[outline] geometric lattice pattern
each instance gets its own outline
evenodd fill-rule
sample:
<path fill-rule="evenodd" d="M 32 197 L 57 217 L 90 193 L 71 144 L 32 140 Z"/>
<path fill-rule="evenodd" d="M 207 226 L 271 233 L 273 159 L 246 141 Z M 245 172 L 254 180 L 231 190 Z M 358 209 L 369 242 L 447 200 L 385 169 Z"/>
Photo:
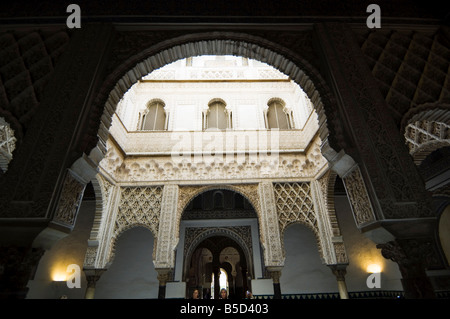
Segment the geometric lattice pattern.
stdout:
<path fill-rule="evenodd" d="M 31 32 L 0 32 L 0 116 L 5 118 L 9 122 L 16 133 L 16 138 L 20 141 L 23 134 L 39 106 L 44 88 L 52 74 L 58 60 L 65 50 L 69 41 L 70 33 L 63 29 L 59 30 L 39 30 Z"/>
<path fill-rule="evenodd" d="M 398 31 L 385 29 L 374 31 L 363 31 L 358 38 L 360 45 L 374 76 L 395 120 L 399 123 L 404 114 L 412 107 L 426 103 L 434 102 L 449 103 L 450 99 L 450 54 L 450 49 L 441 39 L 446 37 L 442 35 L 443 29 L 432 35 L 424 33 L 408 31 Z"/>
<path fill-rule="evenodd" d="M 315 215 L 313 200 L 312 200 L 310 183 L 306 182 L 302 182 L 298 183 L 274 183 L 274 188 L 275 200 L 281 233 L 290 223 L 299 222 L 313 229 L 314 233 L 317 231 L 317 219 Z"/>
<path fill-rule="evenodd" d="M 162 193 L 163 187 L 159 186 L 152 187 L 122 187 L 121 196 L 117 215 L 115 223 L 115 228 L 113 232 L 113 237 L 116 237 L 126 229 L 136 226 L 142 226 L 150 229 L 156 238 L 158 233 L 159 219 L 161 209 Z"/>

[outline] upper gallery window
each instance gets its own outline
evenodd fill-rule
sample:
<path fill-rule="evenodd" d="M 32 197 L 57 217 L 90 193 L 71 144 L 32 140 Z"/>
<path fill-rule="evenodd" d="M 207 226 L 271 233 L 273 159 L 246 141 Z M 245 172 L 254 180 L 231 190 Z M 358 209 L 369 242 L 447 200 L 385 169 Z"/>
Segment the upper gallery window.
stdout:
<path fill-rule="evenodd" d="M 284 101 L 275 97 L 274 99 L 269 100 L 268 104 L 268 108 L 266 114 L 266 127 L 269 129 L 277 128 L 280 129 L 290 129 L 294 127 L 292 120 L 292 111 L 287 109 L 286 109 Z"/>
<path fill-rule="evenodd" d="M 157 99 L 149 102 L 146 110 L 142 113 L 142 117 L 140 123 L 140 130 L 167 130 L 167 121 L 165 109 L 164 110 L 165 105 L 163 101 Z"/>
<path fill-rule="evenodd" d="M 231 128 L 231 113 L 226 109 L 226 105 L 224 101 L 219 99 L 214 99 L 207 105 L 209 106 L 204 117 L 203 125 L 204 129 L 217 129 L 221 130 Z"/>

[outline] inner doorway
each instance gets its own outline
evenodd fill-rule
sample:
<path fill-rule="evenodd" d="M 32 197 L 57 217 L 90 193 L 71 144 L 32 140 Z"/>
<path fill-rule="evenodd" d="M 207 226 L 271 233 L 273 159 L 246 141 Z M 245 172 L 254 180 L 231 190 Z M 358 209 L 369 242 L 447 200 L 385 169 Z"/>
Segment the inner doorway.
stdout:
<path fill-rule="evenodd" d="M 218 299 L 222 288 L 226 288 L 228 297 L 234 299 L 244 298 L 246 291 L 251 288 L 251 283 L 253 279 L 261 277 L 261 248 L 259 244 L 259 232 L 256 212 L 253 207 L 243 195 L 229 189 L 212 189 L 204 192 L 193 198 L 183 213 L 180 228 L 180 242 L 182 246 L 182 257 L 176 260 L 183 263 L 183 274 L 181 280 L 186 283 L 186 294 L 189 299 L 197 288 L 201 298 L 210 299 Z"/>
<path fill-rule="evenodd" d="M 247 257 L 242 248 L 235 240 L 227 236 L 219 235 L 214 235 L 203 240 L 195 249 L 190 259 L 187 272 L 185 277 L 190 297 L 196 288 L 201 292 L 201 298 L 206 299 L 219 299 L 221 290 L 225 288 L 229 299 L 240 299 L 244 297 L 244 293 L 250 288 L 251 283 L 249 280 L 251 277 L 248 267 Z"/>

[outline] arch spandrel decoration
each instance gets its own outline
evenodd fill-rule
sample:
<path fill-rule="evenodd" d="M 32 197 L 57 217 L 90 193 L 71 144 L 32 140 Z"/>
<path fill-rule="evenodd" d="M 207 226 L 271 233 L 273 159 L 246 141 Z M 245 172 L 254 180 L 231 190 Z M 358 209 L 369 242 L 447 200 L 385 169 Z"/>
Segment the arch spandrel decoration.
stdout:
<path fill-rule="evenodd" d="M 211 186 L 197 185 L 179 186 L 179 191 L 177 209 L 177 218 L 176 222 L 177 226 L 176 233 L 178 237 L 179 232 L 179 228 L 183 212 L 191 201 L 200 194 L 210 190 L 222 189 L 229 190 L 239 193 L 246 198 L 253 207 L 259 220 L 261 216 L 261 210 L 258 195 L 258 184 L 241 184 L 237 185 L 217 185 Z"/>
<path fill-rule="evenodd" d="M 96 196 L 96 211 L 84 263 L 84 268 L 106 268 L 114 261 L 116 241 L 122 233 L 134 227 L 143 227 L 150 230 L 156 240 L 159 226 L 163 188 L 162 186 L 138 186 L 122 187 L 115 185 L 99 173 L 93 180 L 94 189 Z M 154 248 L 153 257 L 155 254 L 157 245 L 155 243 Z"/>
<path fill-rule="evenodd" d="M 323 244 L 321 236 L 319 232 L 317 215 L 314 208 L 314 203 L 311 192 L 311 187 L 310 182 L 296 182 L 292 183 L 274 183 L 273 187 L 280 231 L 280 237 L 284 238 L 285 229 L 294 224 L 302 224 L 312 230 L 316 238 L 319 253 L 324 261 Z M 285 254 L 284 245 L 284 240 L 282 240 L 282 245 L 283 255 Z"/>
<path fill-rule="evenodd" d="M 280 230 L 280 237 L 284 239 L 284 233 L 287 228 L 294 224 L 302 224 L 312 230 L 316 239 L 319 253 L 324 264 L 347 264 L 348 260 L 334 210 L 333 199 L 332 193 L 329 192 L 330 184 L 334 185 L 335 174 L 329 170 L 316 181 L 304 182 L 274 183 L 273 187 Z M 282 240 L 282 249 L 284 257 L 284 243 Z"/>

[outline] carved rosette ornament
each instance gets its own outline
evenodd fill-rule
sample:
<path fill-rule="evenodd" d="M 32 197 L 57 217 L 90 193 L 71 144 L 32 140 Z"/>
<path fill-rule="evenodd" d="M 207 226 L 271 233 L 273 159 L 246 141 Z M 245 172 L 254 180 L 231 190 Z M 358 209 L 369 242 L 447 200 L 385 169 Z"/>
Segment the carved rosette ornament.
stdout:
<path fill-rule="evenodd" d="M 95 286 L 97 282 L 100 278 L 102 274 L 107 270 L 103 269 L 84 269 L 85 274 L 87 282 L 87 287 L 90 288 L 95 288 Z"/>

